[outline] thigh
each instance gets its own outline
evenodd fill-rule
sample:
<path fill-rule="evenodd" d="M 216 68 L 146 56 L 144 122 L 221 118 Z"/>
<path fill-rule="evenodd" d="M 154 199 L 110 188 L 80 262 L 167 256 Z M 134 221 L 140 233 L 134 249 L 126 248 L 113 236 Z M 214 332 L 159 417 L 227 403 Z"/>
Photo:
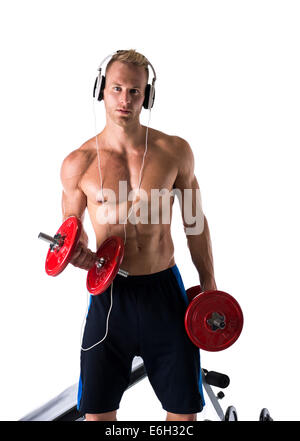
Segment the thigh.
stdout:
<path fill-rule="evenodd" d="M 107 324 L 107 319 L 111 303 L 110 290 L 99 296 L 92 297 L 90 306 L 87 317 L 85 329 L 82 341 L 81 362 L 81 369 L 78 393 L 78 409 L 87 414 L 100 414 L 114 411 L 118 409 L 121 398 L 130 383 L 131 370 L 135 344 L 132 338 L 133 332 L 129 325 L 129 320 L 124 307 L 131 308 L 131 304 L 125 305 L 125 298 L 117 288 L 113 292 L 113 305 Z M 122 305 L 123 314 L 119 313 Z M 123 303 L 120 307 L 120 298 Z"/>
<path fill-rule="evenodd" d="M 153 296 L 149 294 L 145 302 L 141 304 L 142 314 L 142 336 L 141 355 L 143 359 L 149 380 L 164 409 L 171 414 L 194 414 L 201 411 L 204 404 L 202 387 L 199 350 L 190 340 L 185 330 L 184 319 L 186 308 L 186 304 L 179 285 L 172 272 L 170 272 L 170 277 L 153 287 Z"/>
<path fill-rule="evenodd" d="M 204 404 L 202 397 L 202 385 L 199 350 L 187 339 L 185 335 L 180 338 L 170 335 L 170 342 L 168 343 L 164 335 L 162 338 L 163 344 L 157 340 L 148 345 L 143 347 L 141 355 L 144 361 L 146 371 L 150 382 L 156 394 L 162 405 L 163 409 L 170 413 L 177 414 L 192 414 L 201 412 Z"/>
<path fill-rule="evenodd" d="M 119 352 L 110 346 L 109 342 L 105 344 L 97 346 L 87 352 L 82 352 L 81 357 L 81 369 L 78 396 L 78 408 L 81 412 L 86 413 L 94 414 L 110 412 L 117 410 L 119 406 L 122 397 L 130 382 L 132 363 L 133 356 L 120 356 Z"/>

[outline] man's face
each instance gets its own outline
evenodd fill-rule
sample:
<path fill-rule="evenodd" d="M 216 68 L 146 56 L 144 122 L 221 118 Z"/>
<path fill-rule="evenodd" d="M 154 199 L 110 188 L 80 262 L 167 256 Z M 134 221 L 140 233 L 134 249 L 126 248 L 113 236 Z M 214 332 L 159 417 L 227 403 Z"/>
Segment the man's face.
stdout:
<path fill-rule="evenodd" d="M 139 117 L 144 99 L 144 94 L 147 81 L 147 75 L 144 67 L 126 63 L 115 61 L 109 68 L 106 74 L 106 82 L 104 92 L 104 100 L 107 117 L 118 125 L 125 127 L 139 121 Z"/>

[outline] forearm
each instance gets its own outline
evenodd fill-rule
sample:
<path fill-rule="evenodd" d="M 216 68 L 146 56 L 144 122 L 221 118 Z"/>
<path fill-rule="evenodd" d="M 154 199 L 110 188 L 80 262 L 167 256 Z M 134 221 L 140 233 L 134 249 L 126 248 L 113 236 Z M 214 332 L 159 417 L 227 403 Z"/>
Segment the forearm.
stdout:
<path fill-rule="evenodd" d="M 83 216 L 80 218 L 82 226 L 81 229 L 81 233 L 77 244 L 75 249 L 72 254 L 71 263 L 75 266 L 83 269 L 88 270 L 94 265 L 97 257 L 95 253 L 91 251 L 88 247 L 88 236 L 83 226 Z M 63 216 L 63 220 L 70 216 L 65 215 L 67 216 Z"/>
<path fill-rule="evenodd" d="M 88 247 L 88 236 L 84 229 L 83 225 L 82 228 L 80 239 L 79 239 L 83 244 L 84 245 L 87 247 Z"/>
<path fill-rule="evenodd" d="M 212 248 L 209 229 L 207 221 L 204 216 L 204 228 L 201 234 L 193 235 L 187 235 L 187 240 L 192 260 L 198 272 L 199 276 L 200 283 L 202 290 L 217 289 L 215 280 L 213 259 Z"/>

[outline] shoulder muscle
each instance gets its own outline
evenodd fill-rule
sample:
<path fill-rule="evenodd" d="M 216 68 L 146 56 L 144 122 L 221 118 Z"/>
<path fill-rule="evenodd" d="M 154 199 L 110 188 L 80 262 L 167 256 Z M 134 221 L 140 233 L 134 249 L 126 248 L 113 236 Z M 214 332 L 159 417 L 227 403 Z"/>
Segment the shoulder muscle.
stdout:
<path fill-rule="evenodd" d="M 79 149 L 78 149 L 71 152 L 63 161 L 61 168 L 60 175 L 64 190 L 68 191 L 77 188 L 83 175 L 87 168 L 88 162 L 87 152 Z"/>
<path fill-rule="evenodd" d="M 178 162 L 178 171 L 175 183 L 175 187 L 177 186 L 180 188 L 191 188 L 195 177 L 194 174 L 194 155 L 192 150 L 188 142 L 182 138 L 176 136 L 174 139 L 174 145 L 176 150 L 176 154 Z"/>

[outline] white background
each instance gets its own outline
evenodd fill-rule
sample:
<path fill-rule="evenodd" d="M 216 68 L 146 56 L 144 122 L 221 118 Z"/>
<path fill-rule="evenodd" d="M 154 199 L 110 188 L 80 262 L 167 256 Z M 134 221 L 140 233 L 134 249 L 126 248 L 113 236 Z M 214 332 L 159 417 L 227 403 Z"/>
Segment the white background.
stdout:
<path fill-rule="evenodd" d="M 266 406 L 275 420 L 299 420 L 299 283 L 299 160 L 300 72 L 299 53 L 300 31 L 300 2 L 287 0 L 185 1 L 116 1 L 112 2 L 66 0 L 36 1 L 13 0 L 0 3 L 1 75 L 1 309 L 0 420 L 17 420 L 78 381 L 81 328 L 86 309 L 85 272 L 69 266 L 59 278 L 49 278 L 43 268 L 48 245 L 36 238 L 41 231 L 54 235 L 61 222 L 61 187 L 59 173 L 61 163 L 66 155 L 94 135 L 92 107 L 92 90 L 99 63 L 105 56 L 118 49 L 135 48 L 149 58 L 157 71 L 156 98 L 150 125 L 169 134 L 179 135 L 189 142 L 195 154 L 197 178 L 200 184 L 204 210 L 210 226 L 218 288 L 231 293 L 242 305 L 245 321 L 241 338 L 226 351 L 215 353 L 202 352 L 202 367 L 227 373 L 232 378 L 221 406 L 235 405 L 240 420 L 257 420 L 261 409 Z M 119 413 L 119 420 L 162 420 L 166 417 L 147 379 L 125 393 Z M 197 273 L 189 257 L 177 203 L 172 226 L 175 245 L 175 258 L 187 288 L 198 283 Z M 216 418 L 208 399 L 206 409 L 197 419 Z M 85 225 L 89 234 L 91 249 L 96 245 L 87 215 Z M 104 123 L 103 103 L 97 109 L 100 129 Z M 143 111 L 141 122 L 147 122 L 147 112 Z"/>

